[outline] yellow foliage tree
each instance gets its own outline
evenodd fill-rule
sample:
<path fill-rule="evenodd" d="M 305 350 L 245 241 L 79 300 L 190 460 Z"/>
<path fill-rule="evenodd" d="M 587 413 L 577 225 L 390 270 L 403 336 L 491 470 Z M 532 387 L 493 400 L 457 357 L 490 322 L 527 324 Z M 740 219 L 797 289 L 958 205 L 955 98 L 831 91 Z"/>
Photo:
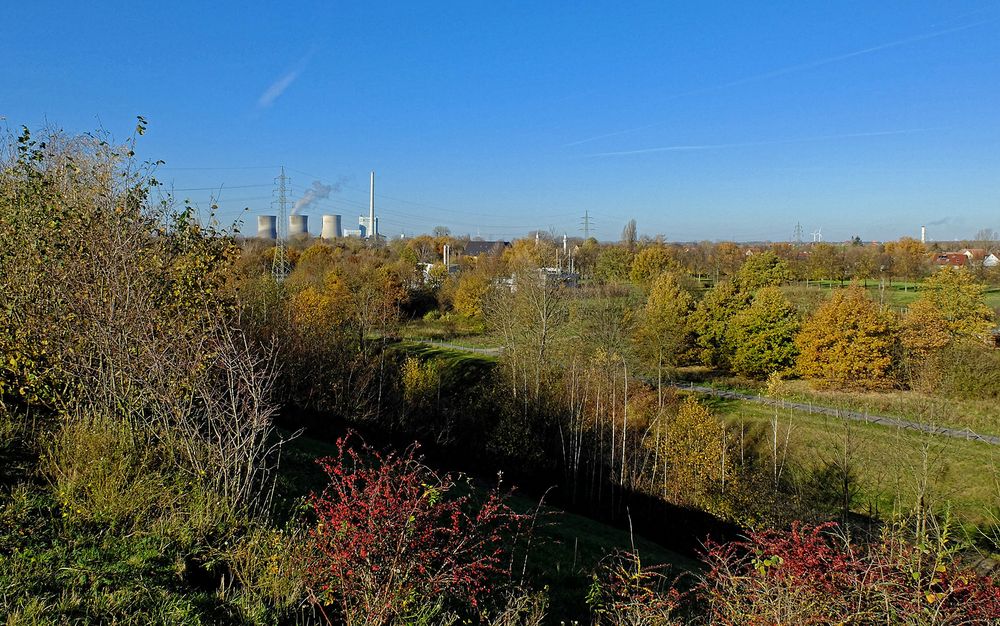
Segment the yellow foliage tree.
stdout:
<path fill-rule="evenodd" d="M 918 310 L 933 311 L 944 323 L 944 327 L 952 336 L 974 338 L 982 336 L 994 325 L 994 315 L 992 310 L 983 299 L 983 287 L 967 269 L 942 268 L 925 281 L 920 296 L 915 304 L 919 304 Z"/>
<path fill-rule="evenodd" d="M 674 258 L 670 250 L 662 245 L 651 245 L 642 249 L 633 259 L 630 271 L 630 277 L 633 282 L 640 285 L 647 285 L 663 273 L 667 271 L 676 271 L 681 269 L 680 265 Z"/>
<path fill-rule="evenodd" d="M 452 298 L 452 305 L 455 311 L 461 315 L 471 318 L 483 318 L 483 302 L 491 283 L 486 275 L 480 272 L 465 272 L 459 279 Z"/>
<path fill-rule="evenodd" d="M 921 298 L 910 305 L 902 319 L 900 337 L 902 345 L 912 354 L 920 359 L 925 358 L 935 351 L 946 346 L 950 340 L 949 325 L 938 307 L 930 300 Z"/>
<path fill-rule="evenodd" d="M 675 418 L 667 423 L 660 444 L 666 465 L 664 490 L 675 502 L 694 504 L 703 502 L 722 476 L 724 424 L 693 397 L 689 397 L 681 405 Z"/>
<path fill-rule="evenodd" d="M 893 370 L 896 360 L 898 340 L 896 319 L 892 313 L 871 300 L 866 291 L 858 286 L 835 291 L 803 325 L 796 341 L 800 353 L 796 365 L 800 375 L 824 385 L 832 385 L 849 388 L 884 388 L 891 385 Z"/>
<path fill-rule="evenodd" d="M 647 301 L 636 329 L 635 339 L 639 353 L 650 363 L 655 363 L 658 374 L 658 389 L 662 375 L 663 367 L 676 365 L 681 353 L 688 348 L 691 340 L 688 317 L 693 307 L 692 298 L 681 286 L 675 274 L 671 272 L 662 272 L 652 283 Z"/>

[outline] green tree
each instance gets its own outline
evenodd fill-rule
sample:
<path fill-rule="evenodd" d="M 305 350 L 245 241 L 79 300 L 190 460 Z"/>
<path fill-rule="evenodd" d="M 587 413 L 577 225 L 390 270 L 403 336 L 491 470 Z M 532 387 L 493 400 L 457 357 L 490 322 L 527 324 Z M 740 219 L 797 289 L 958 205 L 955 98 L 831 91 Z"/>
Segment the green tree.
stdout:
<path fill-rule="evenodd" d="M 719 283 L 700 300 L 691 318 L 692 328 L 696 334 L 699 357 L 705 365 L 722 368 L 729 368 L 732 349 L 728 329 L 730 321 L 735 315 L 749 305 L 750 297 L 747 293 L 740 291 L 732 281 L 724 281 Z"/>
<path fill-rule="evenodd" d="M 731 364 L 734 371 L 743 375 L 763 378 L 773 372 L 782 372 L 794 366 L 796 354 L 795 337 L 799 329 L 799 321 L 794 307 L 776 286 L 768 286 L 757 291 L 750 306 L 733 316 L 730 325 L 730 341 L 733 348 Z"/>
<path fill-rule="evenodd" d="M 791 279 L 791 273 L 788 263 L 771 251 L 766 251 L 762 253 L 749 256 L 745 262 L 738 271 L 735 280 L 740 290 L 753 293 L 762 287 L 779 286 Z"/>
<path fill-rule="evenodd" d="M 804 324 L 796 340 L 799 354 L 796 364 L 798 373 L 821 384 L 850 388 L 882 388 L 890 386 L 898 349 L 897 323 L 894 314 L 876 304 L 860 286 L 835 290 L 831 295 Z"/>
<path fill-rule="evenodd" d="M 611 283 L 624 282 L 629 278 L 632 256 L 628 249 L 618 246 L 609 246 L 598 254 L 594 271 L 595 278 L 604 283 Z"/>

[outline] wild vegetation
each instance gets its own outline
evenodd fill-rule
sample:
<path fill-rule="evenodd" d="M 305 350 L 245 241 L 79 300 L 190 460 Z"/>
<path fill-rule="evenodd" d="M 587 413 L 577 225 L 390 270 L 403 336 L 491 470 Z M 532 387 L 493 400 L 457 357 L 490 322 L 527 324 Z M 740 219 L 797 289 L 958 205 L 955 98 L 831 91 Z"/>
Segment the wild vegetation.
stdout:
<path fill-rule="evenodd" d="M 516 241 L 497 255 L 461 255 L 465 241 L 443 232 L 390 242 L 292 241 L 288 279 L 272 279 L 273 245 L 241 236 L 160 192 L 154 164 L 134 161 L 145 123 L 140 119 L 134 137 L 121 146 L 99 136 L 32 135 L 27 129 L 7 142 L 0 171 L 0 608 L 9 623 L 541 624 L 576 620 L 599 624 L 977 624 L 1000 618 L 1000 589 L 988 571 L 1000 537 L 993 449 L 977 443 L 977 498 L 953 510 L 956 495 L 934 481 L 966 452 L 916 446 L 874 499 L 868 467 L 885 462 L 880 427 L 822 431 L 799 413 L 744 418 L 670 384 L 696 366 L 779 398 L 807 394 L 932 394 L 951 402 L 980 402 L 996 393 L 996 353 L 988 346 L 995 315 L 984 294 L 987 269 L 929 271 L 929 251 L 911 239 L 880 246 L 776 245 L 767 250 L 728 243 L 683 246 L 642 239 L 631 221 L 618 245 L 581 240 L 565 250 L 544 233 Z M 558 515 L 542 504 L 554 504 L 628 530 L 628 542 L 596 546 L 615 530 L 558 530 Z M 900 313 L 881 287 L 889 279 L 921 280 L 909 307 Z M 645 533 L 671 550 L 672 571 L 650 563 Z M 828 445 L 817 461 L 799 453 L 820 438 Z M 455 268 L 439 264 L 444 243 L 458 252 Z M 423 339 L 446 339 L 456 347 L 427 345 Z M 875 297 L 864 283 L 879 279 Z"/>

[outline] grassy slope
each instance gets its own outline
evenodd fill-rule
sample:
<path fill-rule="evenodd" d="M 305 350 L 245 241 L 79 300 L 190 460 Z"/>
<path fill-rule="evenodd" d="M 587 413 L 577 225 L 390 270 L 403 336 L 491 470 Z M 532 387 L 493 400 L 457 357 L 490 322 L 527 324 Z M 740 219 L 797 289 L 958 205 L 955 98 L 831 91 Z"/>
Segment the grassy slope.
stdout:
<path fill-rule="evenodd" d="M 855 507 L 861 512 L 886 514 L 894 510 L 910 510 L 917 502 L 921 484 L 926 478 L 926 501 L 937 507 L 949 507 L 964 522 L 977 525 L 996 524 L 1000 517 L 1000 448 L 980 443 L 938 437 L 786 409 L 778 411 L 779 448 L 782 447 L 789 428 L 788 457 L 792 464 L 810 470 L 843 457 L 845 441 L 849 441 L 850 462 L 854 467 L 862 490 Z M 742 422 L 749 437 L 757 436 L 766 441 L 771 441 L 775 408 L 744 401 L 704 398 L 705 402 L 730 423 L 737 426 Z"/>
<path fill-rule="evenodd" d="M 565 619 L 585 620 L 587 616 L 585 601 L 591 574 L 602 557 L 618 549 L 630 548 L 634 544 L 646 565 L 668 565 L 669 571 L 678 573 L 696 569 L 697 563 L 638 536 L 633 537 L 627 532 L 584 517 L 543 506 L 535 522 L 536 529 L 526 565 L 521 554 L 513 567 L 518 574 L 525 568 L 527 580 L 536 588 L 548 587 L 551 601 L 550 615 Z M 301 436 L 285 447 L 282 457 L 281 490 L 300 498 L 312 491 L 322 489 L 325 477 L 314 462 L 316 458 L 336 453 L 333 444 Z M 523 496 L 514 496 L 509 503 L 515 510 L 534 515 L 539 503 Z M 294 499 L 287 504 L 294 508 Z"/>
<path fill-rule="evenodd" d="M 965 400 L 941 397 L 910 390 L 874 391 L 850 391 L 815 389 L 805 380 L 784 380 L 781 395 L 788 400 L 847 410 L 901 418 L 912 421 L 962 429 L 970 429 L 977 434 L 1000 435 L 1000 418 L 995 409 L 995 403 L 989 400 Z M 751 393 L 764 393 L 765 382 L 723 374 L 702 366 L 679 367 L 678 374 L 680 379 Z"/>

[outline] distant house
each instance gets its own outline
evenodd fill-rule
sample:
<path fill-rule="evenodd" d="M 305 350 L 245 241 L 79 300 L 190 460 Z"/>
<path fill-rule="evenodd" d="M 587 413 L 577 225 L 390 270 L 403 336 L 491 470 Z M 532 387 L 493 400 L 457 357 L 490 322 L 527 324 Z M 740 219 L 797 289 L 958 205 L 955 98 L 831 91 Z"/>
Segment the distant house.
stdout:
<path fill-rule="evenodd" d="M 978 264 L 982 262 L 987 255 L 987 250 L 980 248 L 968 248 L 961 251 L 969 260 L 970 264 Z"/>
<path fill-rule="evenodd" d="M 512 247 L 509 241 L 470 241 L 465 245 L 464 254 L 471 257 L 478 257 L 482 255 L 498 255 L 502 253 L 504 249 Z"/>
<path fill-rule="evenodd" d="M 940 266 L 963 267 L 969 264 L 970 259 L 966 254 L 959 252 L 947 252 L 936 255 L 933 261 L 935 265 Z"/>
<path fill-rule="evenodd" d="M 1000 263 L 1000 259 L 995 254 L 991 253 L 984 257 L 982 264 L 985 267 L 997 267 Z"/>

